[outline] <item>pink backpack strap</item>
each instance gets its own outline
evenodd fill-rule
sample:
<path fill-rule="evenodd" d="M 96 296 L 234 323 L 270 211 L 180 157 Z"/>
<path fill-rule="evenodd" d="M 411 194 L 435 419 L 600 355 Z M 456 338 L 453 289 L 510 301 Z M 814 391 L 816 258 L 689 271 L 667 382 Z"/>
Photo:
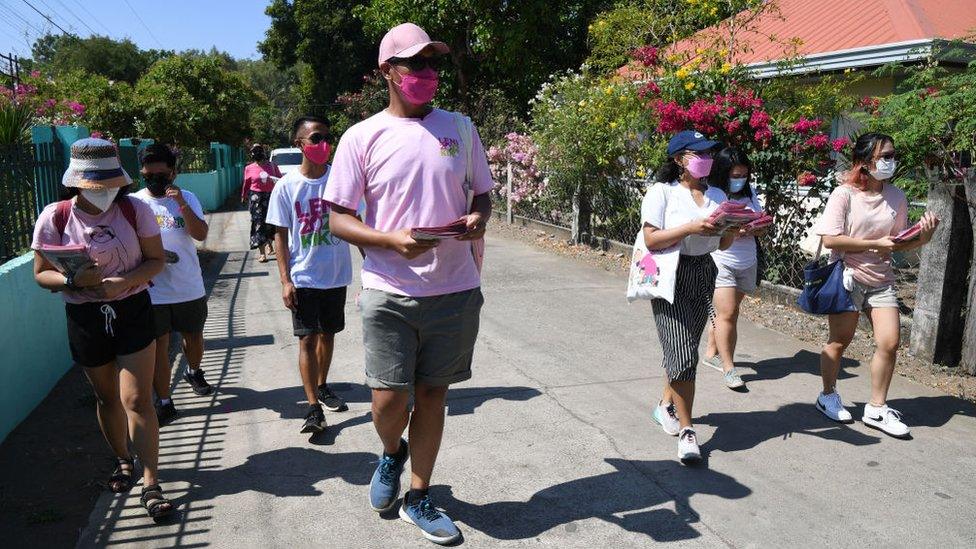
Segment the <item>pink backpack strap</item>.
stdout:
<path fill-rule="evenodd" d="M 71 213 L 72 203 L 71 199 L 58 201 L 56 207 L 53 219 L 54 223 L 59 235 L 63 237 L 64 232 Z"/>
<path fill-rule="evenodd" d="M 117 203 L 124 217 L 133 229 L 138 234 L 137 218 L 134 205 L 132 203 L 130 197 L 126 196 Z"/>

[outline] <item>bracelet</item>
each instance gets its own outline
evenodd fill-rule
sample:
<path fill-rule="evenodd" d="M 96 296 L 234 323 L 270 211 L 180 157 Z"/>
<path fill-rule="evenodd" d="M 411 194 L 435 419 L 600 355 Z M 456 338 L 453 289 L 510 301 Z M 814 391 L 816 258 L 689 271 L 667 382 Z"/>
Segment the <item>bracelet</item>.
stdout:
<path fill-rule="evenodd" d="M 77 291 L 79 289 L 74 283 L 73 276 L 69 275 L 64 275 L 65 279 L 64 284 L 66 288 L 73 291 Z"/>

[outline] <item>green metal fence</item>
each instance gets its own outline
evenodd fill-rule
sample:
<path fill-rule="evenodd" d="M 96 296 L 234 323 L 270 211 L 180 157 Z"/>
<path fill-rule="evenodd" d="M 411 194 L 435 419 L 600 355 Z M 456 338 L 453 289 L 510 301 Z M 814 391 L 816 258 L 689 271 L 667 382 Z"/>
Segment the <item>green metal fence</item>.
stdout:
<path fill-rule="evenodd" d="M 28 250 L 37 214 L 48 204 L 58 199 L 59 188 L 53 182 L 60 182 L 63 166 L 59 146 L 53 143 L 0 145 L 0 264 Z M 41 185 L 35 185 L 35 181 L 45 183 Z"/>

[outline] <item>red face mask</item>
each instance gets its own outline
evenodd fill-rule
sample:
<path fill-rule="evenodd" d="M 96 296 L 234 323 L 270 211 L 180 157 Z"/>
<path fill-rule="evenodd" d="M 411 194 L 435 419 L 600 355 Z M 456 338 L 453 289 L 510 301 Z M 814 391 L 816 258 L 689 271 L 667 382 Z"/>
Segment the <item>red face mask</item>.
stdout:
<path fill-rule="evenodd" d="M 329 143 L 324 140 L 317 144 L 307 144 L 303 146 L 303 154 L 313 163 L 319 165 L 323 165 L 327 163 L 330 158 L 331 152 L 331 148 Z"/>

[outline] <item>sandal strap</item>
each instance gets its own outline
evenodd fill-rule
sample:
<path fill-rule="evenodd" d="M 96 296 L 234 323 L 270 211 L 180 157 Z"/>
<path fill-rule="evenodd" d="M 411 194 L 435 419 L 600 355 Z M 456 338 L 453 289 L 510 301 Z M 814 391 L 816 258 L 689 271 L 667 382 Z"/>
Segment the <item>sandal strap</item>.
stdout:
<path fill-rule="evenodd" d="M 151 516 L 159 515 L 159 506 L 168 505 L 172 508 L 172 502 L 163 496 L 163 492 L 159 484 L 155 484 L 143 487 L 140 499 L 142 504 Z M 172 510 L 170 509 L 164 512 Z"/>

